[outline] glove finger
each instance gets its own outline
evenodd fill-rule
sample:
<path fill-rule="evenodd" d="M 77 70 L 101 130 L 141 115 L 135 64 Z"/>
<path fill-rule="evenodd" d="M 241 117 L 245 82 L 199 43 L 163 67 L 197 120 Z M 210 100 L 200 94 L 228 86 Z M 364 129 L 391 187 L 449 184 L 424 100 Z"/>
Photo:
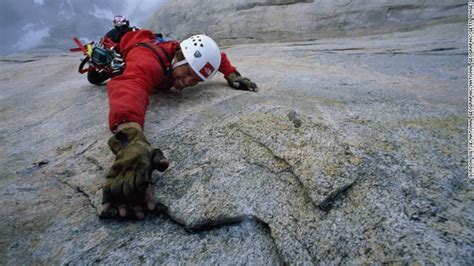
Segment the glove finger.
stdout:
<path fill-rule="evenodd" d="M 163 152 L 159 149 L 155 149 L 153 153 L 152 164 L 153 169 L 155 169 L 161 172 L 163 172 L 168 168 L 170 163 L 168 159 L 164 156 Z"/>
<path fill-rule="evenodd" d="M 99 213 L 99 218 L 107 218 L 111 216 L 110 211 L 113 206 L 112 202 L 111 185 L 110 185 L 112 180 L 108 179 L 105 185 L 103 186 L 102 191 L 102 196 L 103 194 L 102 201 L 102 210 L 100 214 Z"/>
<path fill-rule="evenodd" d="M 238 85 L 236 88 L 236 89 L 241 90 L 248 90 L 248 84 L 241 80 L 239 81 L 235 82 L 239 84 Z"/>
<path fill-rule="evenodd" d="M 160 159 L 166 159 L 166 158 L 164 154 L 159 148 L 155 148 L 153 151 L 153 155 L 154 157 L 158 157 Z"/>
<path fill-rule="evenodd" d="M 155 162 L 156 167 L 153 169 L 159 170 L 157 171 L 162 172 L 166 171 L 170 164 L 169 160 L 165 159 L 161 159 L 163 160 L 159 160 L 156 164 Z"/>
<path fill-rule="evenodd" d="M 112 152 L 116 155 L 122 148 L 122 146 L 119 140 L 114 136 L 115 137 L 111 137 L 108 141 L 108 144 Z"/>
<path fill-rule="evenodd" d="M 150 164 L 147 162 L 142 162 L 141 165 L 140 163 L 136 169 L 137 176 L 136 174 L 134 184 L 135 185 L 135 189 L 141 192 L 144 192 L 146 188 L 151 182 L 150 183 L 151 177 Z"/>
<path fill-rule="evenodd" d="M 141 192 L 135 189 L 134 188 L 134 182 L 135 176 L 134 178 L 130 178 L 125 182 L 124 183 L 123 190 L 123 194 L 126 202 L 128 206 L 135 206 L 140 204 L 140 198 L 144 198 L 140 196 Z"/>
<path fill-rule="evenodd" d="M 152 185 L 148 185 L 146 189 L 145 188 L 144 199 L 145 203 L 149 210 L 153 210 L 155 207 L 156 206 L 154 198 L 154 191 Z"/>
<path fill-rule="evenodd" d="M 144 217 L 144 210 L 142 206 L 138 205 L 133 207 L 132 208 L 132 209 L 135 215 L 138 219 L 143 219 Z"/>
<path fill-rule="evenodd" d="M 106 177 L 108 179 L 106 180 L 111 180 L 118 176 L 119 172 L 116 170 L 119 170 L 115 167 L 115 164 L 113 164 L 109 170 Z"/>
<path fill-rule="evenodd" d="M 118 207 L 119 211 L 119 215 L 122 217 L 124 217 L 128 214 L 127 213 L 126 205 L 123 204 Z"/>
<path fill-rule="evenodd" d="M 112 182 L 111 188 L 112 202 L 117 205 L 124 204 L 125 202 L 124 196 L 123 193 L 123 186 L 124 184 L 123 179 L 118 179 L 120 180 L 114 180 L 113 184 Z"/>
<path fill-rule="evenodd" d="M 252 91 L 256 91 L 255 88 L 257 87 L 256 84 L 249 79 L 247 78 L 241 78 L 239 81 L 241 85 L 241 89 Z"/>
<path fill-rule="evenodd" d="M 112 203 L 112 198 L 110 181 L 107 181 L 103 188 L 102 194 L 103 194 L 102 200 L 102 204 Z"/>
<path fill-rule="evenodd" d="M 239 89 L 241 85 L 241 82 L 237 81 L 233 81 L 235 82 L 232 82 L 232 87 L 235 89 Z"/>
<path fill-rule="evenodd" d="M 252 82 L 250 82 L 250 87 L 252 91 L 257 92 L 258 92 L 258 85 L 257 87 L 256 83 Z"/>
<path fill-rule="evenodd" d="M 131 163 L 127 160 L 121 159 L 115 161 L 109 170 L 107 177 L 108 178 L 115 178 L 119 176 L 126 168 L 127 170 L 127 164 Z"/>

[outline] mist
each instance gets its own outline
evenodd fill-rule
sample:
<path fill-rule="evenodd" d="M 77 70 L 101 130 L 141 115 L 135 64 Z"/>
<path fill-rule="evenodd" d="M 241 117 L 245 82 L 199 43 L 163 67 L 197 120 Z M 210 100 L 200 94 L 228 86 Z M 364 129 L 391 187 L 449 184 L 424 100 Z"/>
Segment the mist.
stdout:
<path fill-rule="evenodd" d="M 123 15 L 130 20 L 131 25 L 141 27 L 147 27 L 150 19 L 165 0 L 38 0 L 2 0 L 0 4 L 0 43 L 2 48 L 0 52 L 2 55 L 20 52 L 26 52 L 34 50 L 65 50 L 75 46 L 71 37 L 76 36 L 84 40 L 98 40 L 109 30 L 113 27 L 112 20 L 115 15 Z"/>

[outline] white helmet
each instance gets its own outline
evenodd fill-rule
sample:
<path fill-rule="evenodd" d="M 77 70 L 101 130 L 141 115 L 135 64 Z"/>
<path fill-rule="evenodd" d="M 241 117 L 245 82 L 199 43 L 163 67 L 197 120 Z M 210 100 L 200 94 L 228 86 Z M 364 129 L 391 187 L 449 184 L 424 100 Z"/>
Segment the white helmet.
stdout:
<path fill-rule="evenodd" d="M 221 57 L 220 50 L 217 44 L 209 37 L 205 35 L 195 35 L 181 42 L 180 45 L 182 51 L 185 59 L 174 64 L 173 63 L 173 68 L 188 63 L 196 74 L 204 81 L 208 80 L 213 77 L 218 70 L 221 62 Z"/>

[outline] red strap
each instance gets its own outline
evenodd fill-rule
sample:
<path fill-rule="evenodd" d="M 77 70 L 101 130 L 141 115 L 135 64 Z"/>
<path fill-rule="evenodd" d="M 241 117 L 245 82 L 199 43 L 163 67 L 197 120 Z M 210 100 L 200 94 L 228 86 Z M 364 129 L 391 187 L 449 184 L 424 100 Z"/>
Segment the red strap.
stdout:
<path fill-rule="evenodd" d="M 163 49 L 163 48 L 158 45 L 154 45 L 150 43 L 137 43 L 136 46 L 140 46 L 145 47 L 151 50 L 159 60 L 162 67 L 163 72 L 165 77 L 167 77 L 169 72 L 168 66 L 164 61 L 162 57 L 158 51 L 160 51 L 165 55 L 168 60 L 168 64 L 171 64 L 171 61 L 169 61 L 169 57 Z M 159 48 L 158 50 L 154 48 L 155 47 Z"/>
<path fill-rule="evenodd" d="M 89 61 L 89 57 L 85 57 L 87 58 L 84 58 L 79 66 L 78 71 L 81 74 L 83 74 L 89 71 L 97 69 L 96 68 L 95 66 L 91 66 L 85 69 L 84 68 L 85 64 Z"/>
<path fill-rule="evenodd" d="M 83 53 L 87 55 L 88 50 L 87 52 L 87 50 L 77 37 L 74 37 L 73 39 L 76 44 L 77 44 L 79 48 L 72 48 L 75 49 L 81 49 L 79 50 L 83 52 Z M 72 52 L 72 49 L 71 50 Z"/>
<path fill-rule="evenodd" d="M 69 49 L 71 52 L 80 52 L 83 50 L 80 48 L 73 48 Z"/>
<path fill-rule="evenodd" d="M 109 49 L 113 47 L 117 47 L 118 45 L 118 44 L 114 42 L 109 37 L 105 37 L 101 39 L 101 43 L 105 48 Z"/>

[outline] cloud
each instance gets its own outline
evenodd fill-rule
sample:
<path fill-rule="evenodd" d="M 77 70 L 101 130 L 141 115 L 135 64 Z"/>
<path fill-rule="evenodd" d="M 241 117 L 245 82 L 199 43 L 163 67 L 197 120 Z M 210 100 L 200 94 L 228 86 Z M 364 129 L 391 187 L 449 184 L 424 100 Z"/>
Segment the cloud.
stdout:
<path fill-rule="evenodd" d="M 15 43 L 14 47 L 19 50 L 25 50 L 33 48 L 39 46 L 42 42 L 43 39 L 49 36 L 49 33 L 50 27 L 41 27 L 40 25 L 36 24 L 29 23 L 23 27 L 23 31 L 26 33 Z"/>
<path fill-rule="evenodd" d="M 133 26 L 147 27 L 151 17 L 166 0 L 41 0 L 0 0 L 4 14 L 0 19 L 5 22 L 0 25 L 0 30 L 4 36 L 0 41 L 2 48 L 0 54 L 4 54 L 41 46 L 47 46 L 53 49 L 65 49 L 67 44 L 71 44 L 71 36 L 82 36 L 91 39 L 102 37 L 113 25 L 112 20 L 115 15 L 125 15 Z"/>
<path fill-rule="evenodd" d="M 104 9 L 98 8 L 94 3 L 94 11 L 89 13 L 97 18 L 102 19 L 107 19 L 111 21 L 113 20 L 114 15 L 111 10 Z"/>
<path fill-rule="evenodd" d="M 164 2 L 163 0 L 126 0 L 123 12 L 123 15 L 127 17 L 131 21 L 131 25 L 144 26 L 152 16 Z"/>

